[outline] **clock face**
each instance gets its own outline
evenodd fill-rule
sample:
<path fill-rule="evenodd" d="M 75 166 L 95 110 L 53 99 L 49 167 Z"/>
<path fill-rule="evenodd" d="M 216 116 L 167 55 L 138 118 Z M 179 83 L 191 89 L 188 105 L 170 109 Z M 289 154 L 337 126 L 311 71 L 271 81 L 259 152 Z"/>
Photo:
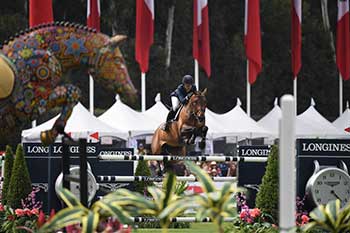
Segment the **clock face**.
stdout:
<path fill-rule="evenodd" d="M 325 205 L 330 201 L 338 199 L 341 201 L 341 208 L 350 202 L 350 176 L 344 171 L 340 169 L 336 168 L 327 168 L 322 170 L 315 174 L 310 184 L 311 188 L 311 195 L 313 200 L 317 205 L 321 204 Z"/>
<path fill-rule="evenodd" d="M 88 201 L 91 202 L 95 195 L 98 188 L 97 185 L 96 180 L 93 174 L 88 170 L 87 172 L 88 194 Z M 80 198 L 80 184 L 76 182 L 70 182 L 70 190 L 79 200 Z M 74 176 L 79 177 L 80 173 L 80 171 L 79 167 L 74 167 L 70 168 L 70 174 Z M 58 189 L 60 187 L 62 187 L 62 172 L 58 177 L 56 181 L 56 193 Z"/>

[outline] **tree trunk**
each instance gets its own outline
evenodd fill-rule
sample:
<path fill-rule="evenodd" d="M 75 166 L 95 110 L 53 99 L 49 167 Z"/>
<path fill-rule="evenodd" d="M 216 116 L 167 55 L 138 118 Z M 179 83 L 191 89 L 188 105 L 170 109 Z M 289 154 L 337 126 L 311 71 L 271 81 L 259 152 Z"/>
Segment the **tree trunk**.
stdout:
<path fill-rule="evenodd" d="M 333 34 L 330 28 L 329 18 L 328 11 L 328 0 L 321 0 L 321 1 L 322 19 L 325 32 L 329 34 L 330 40 L 330 45 L 333 52 L 333 59 L 335 63 L 336 61 L 335 45 Z"/>
<path fill-rule="evenodd" d="M 167 69 L 170 67 L 171 59 L 172 39 L 173 29 L 174 19 L 174 15 L 176 0 L 173 0 L 171 5 L 169 9 L 168 10 L 168 21 L 166 33 L 166 42 L 165 46 L 166 56 L 166 63 L 165 61 L 166 69 Z"/>

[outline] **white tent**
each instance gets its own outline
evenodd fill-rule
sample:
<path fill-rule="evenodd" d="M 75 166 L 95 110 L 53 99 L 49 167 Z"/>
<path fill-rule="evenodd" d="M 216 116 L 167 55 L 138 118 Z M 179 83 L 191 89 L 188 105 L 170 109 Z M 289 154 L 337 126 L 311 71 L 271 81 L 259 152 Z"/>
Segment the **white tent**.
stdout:
<path fill-rule="evenodd" d="M 349 102 L 347 102 L 346 108 L 342 115 L 337 118 L 333 123 L 334 126 L 340 130 L 343 131 L 350 133 L 350 115 Z"/>
<path fill-rule="evenodd" d="M 111 126 L 125 133 L 127 133 L 132 137 L 136 136 L 149 134 L 153 134 L 155 129 L 155 125 L 157 125 L 157 122 L 151 118 L 141 114 L 141 113 L 134 110 L 125 104 L 121 100 L 118 94 L 116 97 L 116 102 L 105 112 L 101 115 L 98 119 Z"/>
<path fill-rule="evenodd" d="M 280 108 L 278 105 L 278 99 L 276 98 L 274 102 L 274 108 L 269 112 L 262 118 L 258 121 L 258 125 L 259 125 L 265 129 L 269 132 L 275 137 L 278 137 L 279 127 L 278 122 L 281 117 L 282 113 Z"/>
<path fill-rule="evenodd" d="M 79 102 L 73 109 L 72 113 L 70 117 L 67 122 L 65 129 L 66 132 L 71 134 L 72 138 L 77 139 L 81 137 L 89 139 L 89 136 L 93 134 L 99 137 L 117 137 L 125 140 L 127 138 L 127 134 L 120 131 L 104 123 L 99 120 L 94 116 Z M 57 116 L 44 123 L 41 124 L 36 127 L 22 131 L 22 139 L 24 142 L 35 141 L 40 141 L 40 132 L 51 129 L 59 115 Z"/>
<path fill-rule="evenodd" d="M 155 102 L 156 102 L 153 106 L 144 112 L 141 112 L 142 115 L 146 116 L 146 118 L 150 118 L 153 119 L 155 124 L 155 125 L 151 127 L 155 129 L 154 130 L 162 123 L 166 121 L 166 118 L 169 111 L 166 107 L 161 101 L 160 93 L 158 93 L 155 98 Z"/>
<path fill-rule="evenodd" d="M 296 134 L 299 138 L 304 137 L 313 137 L 334 138 L 343 138 L 348 136 L 343 132 L 335 127 L 326 119 L 315 109 L 315 103 L 313 99 L 311 99 L 311 104 L 309 108 L 301 114 L 297 116 L 297 123 Z"/>
<path fill-rule="evenodd" d="M 314 138 L 318 137 L 323 138 L 342 138 L 346 137 L 346 134 L 337 129 L 316 110 L 314 101 L 312 99 L 310 107 L 296 118 L 296 136 L 299 138 Z M 276 138 L 278 137 L 279 123 L 282 114 L 280 108 L 277 104 L 277 101 L 275 101 L 275 105 L 273 109 L 261 119 L 257 123 L 264 128 L 272 134 Z"/>
<path fill-rule="evenodd" d="M 256 121 L 255 121 L 246 114 L 241 107 L 241 102 L 237 97 L 237 103 L 235 107 L 227 113 L 223 114 L 215 114 L 215 121 L 220 124 L 220 128 L 218 128 L 217 132 L 213 132 L 212 136 L 213 138 L 226 137 L 232 137 L 232 136 L 240 138 L 249 138 L 266 137 L 270 134 L 264 129 L 258 125 Z"/>

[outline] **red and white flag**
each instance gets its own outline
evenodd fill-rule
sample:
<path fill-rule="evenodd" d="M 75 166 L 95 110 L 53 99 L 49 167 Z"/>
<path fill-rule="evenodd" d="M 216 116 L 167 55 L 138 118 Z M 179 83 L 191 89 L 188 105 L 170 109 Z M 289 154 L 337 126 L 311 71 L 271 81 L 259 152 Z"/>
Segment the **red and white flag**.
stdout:
<path fill-rule="evenodd" d="M 301 68 L 301 55 L 302 35 L 301 31 L 302 13 L 302 4 L 301 0 L 291 0 L 291 53 L 291 58 L 292 70 L 294 78 L 296 78 Z"/>
<path fill-rule="evenodd" d="M 194 10 L 193 19 L 193 57 L 197 60 L 199 65 L 204 69 L 208 77 L 210 77 L 211 73 L 210 49 L 210 38 L 209 27 L 208 4 L 208 0 L 194 0 L 194 4 L 193 6 Z"/>
<path fill-rule="evenodd" d="M 52 0 L 30 0 L 29 3 L 29 27 L 33 27 L 39 24 L 53 22 L 53 17 Z"/>
<path fill-rule="evenodd" d="M 99 33 L 100 29 L 100 0 L 87 0 L 87 26 L 96 29 Z"/>
<path fill-rule="evenodd" d="M 100 133 L 97 132 L 89 134 L 88 141 L 91 142 L 98 142 L 99 140 L 99 134 Z"/>
<path fill-rule="evenodd" d="M 338 0 L 338 7 L 337 30 L 336 53 L 336 60 L 337 66 L 341 75 L 344 80 L 348 80 L 350 77 L 350 49 L 349 16 L 349 0 Z"/>
<path fill-rule="evenodd" d="M 259 0 L 246 0 L 245 11 L 245 35 L 244 40 L 245 48 L 249 66 L 249 83 L 252 84 L 256 81 L 257 75 L 261 72 L 262 68 L 261 42 L 260 19 L 260 11 Z"/>
<path fill-rule="evenodd" d="M 139 64 L 141 72 L 146 73 L 149 68 L 149 52 L 150 48 L 153 43 L 154 25 L 154 0 L 136 0 L 136 39 L 135 52 L 136 60 Z"/>

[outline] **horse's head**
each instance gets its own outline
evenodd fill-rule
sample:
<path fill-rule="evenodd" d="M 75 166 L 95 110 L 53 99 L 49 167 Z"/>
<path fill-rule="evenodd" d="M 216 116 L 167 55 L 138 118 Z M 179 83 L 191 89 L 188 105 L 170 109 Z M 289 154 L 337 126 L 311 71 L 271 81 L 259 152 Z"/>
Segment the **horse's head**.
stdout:
<path fill-rule="evenodd" d="M 206 97 L 207 89 L 206 89 L 202 92 L 198 91 L 193 94 L 190 99 L 187 105 L 189 111 L 195 118 L 199 123 L 204 123 L 205 119 L 205 111 L 207 103 Z"/>
<path fill-rule="evenodd" d="M 118 45 L 122 41 L 127 37 L 118 35 L 110 39 L 107 44 L 100 48 L 98 53 L 98 61 L 95 65 L 94 69 L 91 69 L 90 72 L 94 78 L 100 82 L 107 87 L 111 88 L 116 91 L 120 95 L 125 97 L 132 102 L 136 100 L 136 96 L 137 92 L 129 76 L 125 61 L 121 52 Z"/>

